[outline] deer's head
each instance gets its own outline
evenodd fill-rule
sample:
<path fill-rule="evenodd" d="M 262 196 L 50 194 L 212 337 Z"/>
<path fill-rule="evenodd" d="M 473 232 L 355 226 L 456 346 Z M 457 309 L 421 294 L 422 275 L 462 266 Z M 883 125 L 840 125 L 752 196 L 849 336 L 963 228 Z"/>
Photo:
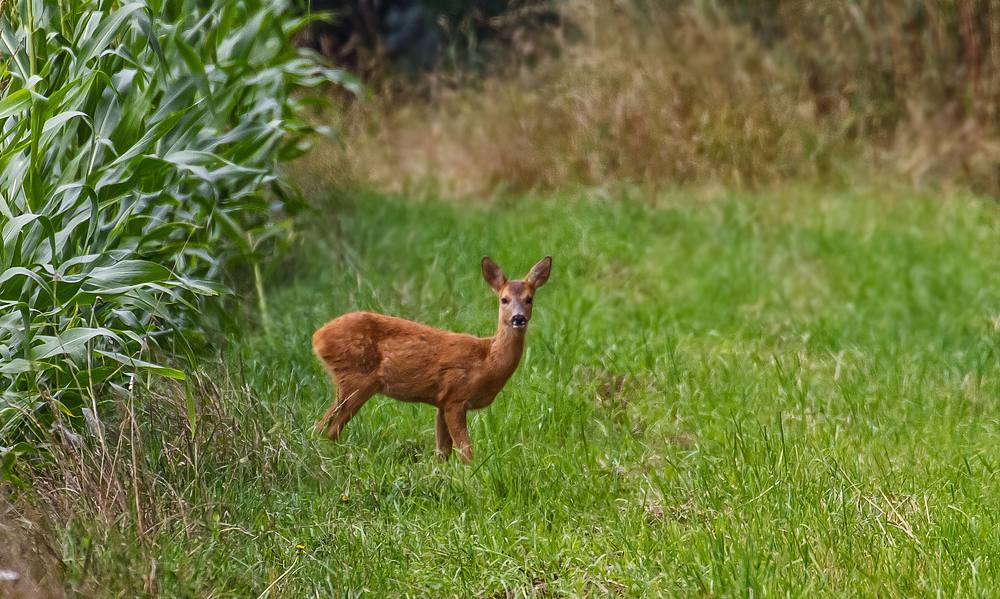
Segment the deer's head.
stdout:
<path fill-rule="evenodd" d="M 482 261 L 483 276 L 487 283 L 494 289 L 500 300 L 499 313 L 499 321 L 501 326 L 506 326 L 521 332 L 525 330 L 532 314 L 533 297 L 537 289 L 546 283 L 550 275 L 552 258 L 548 256 L 537 263 L 523 280 L 508 280 L 500 267 L 489 257 L 484 257 Z"/>

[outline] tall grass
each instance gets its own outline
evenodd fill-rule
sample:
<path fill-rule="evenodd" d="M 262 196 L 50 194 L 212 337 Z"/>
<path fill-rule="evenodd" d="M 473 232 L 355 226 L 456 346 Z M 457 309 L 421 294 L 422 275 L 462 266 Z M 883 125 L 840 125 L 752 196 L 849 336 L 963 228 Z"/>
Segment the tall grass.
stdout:
<path fill-rule="evenodd" d="M 994 1 L 863 0 L 851 3 L 809 2 L 771 2 L 749 3 L 727 0 L 720 3 L 743 14 L 738 15 L 754 24 L 754 32 L 774 43 L 775 54 L 805 75 L 817 114 L 836 123 L 846 136 L 891 148 L 889 165 L 917 183 L 955 181 L 998 195 L 1000 155 L 997 105 L 1000 100 L 1000 6 Z"/>
<path fill-rule="evenodd" d="M 373 180 L 393 190 L 436 180 L 449 196 L 487 192 L 499 186 L 520 190 L 554 188 L 571 184 L 598 185 L 626 182 L 651 187 L 709 183 L 754 187 L 784 180 L 826 180 L 841 175 L 834 162 L 848 153 L 840 137 L 816 119 L 805 80 L 796 70 L 782 65 L 745 29 L 717 21 L 697 7 L 657 8 L 640 13 L 625 3 L 580 2 L 565 6 L 563 25 L 552 33 L 559 42 L 559 54 L 474 85 L 456 88 L 431 82 L 431 102 L 396 102 L 389 98 L 379 106 L 350 106 L 343 120 L 349 142 L 343 150 L 331 146 L 307 158 L 303 168 L 321 172 L 330 162 L 362 180 Z M 326 167 L 332 179 L 342 174 Z"/>
<path fill-rule="evenodd" d="M 184 381 L 183 371 L 158 365 L 164 350 L 186 356 L 193 366 L 205 330 L 214 317 L 226 324 L 231 281 L 226 278 L 233 266 L 249 265 L 258 270 L 288 234 L 288 219 L 302 204 L 294 187 L 279 176 L 275 165 L 299 155 L 311 129 L 297 114 L 306 101 L 293 95 L 295 89 L 325 81 L 352 84 L 342 72 L 328 69 L 292 47 L 289 36 L 305 21 L 288 17 L 281 2 L 253 0 L 219 0 L 207 4 L 186 0 L 117 3 L 91 0 L 52 3 L 24 0 L 0 17 L 0 44 L 4 58 L 0 72 L 0 265 L 0 450 L 8 476 L 13 455 L 42 447 L 22 441 L 74 440 L 71 423 L 101 422 L 97 397 L 111 388 L 127 396 L 138 379 L 154 373 Z"/>
<path fill-rule="evenodd" d="M 1000 96 L 1000 24 L 995 5 L 987 2 L 865 1 L 852 3 L 707 1 L 675 2 L 598 2 L 575 0 L 561 6 L 562 19 L 546 38 L 519 38 L 521 46 L 532 48 L 530 61 L 522 59 L 515 43 L 504 74 L 470 82 L 441 72 L 431 76 L 418 100 L 387 93 L 376 106 L 351 106 L 330 118 L 344 120 L 350 141 L 344 149 L 328 146 L 303 167 L 339 180 L 345 172 L 398 191 L 416 183 L 435 182 L 448 195 L 485 193 L 500 187 L 522 190 L 570 185 L 615 185 L 625 181 L 651 187 L 712 184 L 750 189 L 787 181 L 837 183 L 888 176 L 918 185 L 966 185 L 978 191 L 996 192 L 1000 132 L 995 107 Z"/>

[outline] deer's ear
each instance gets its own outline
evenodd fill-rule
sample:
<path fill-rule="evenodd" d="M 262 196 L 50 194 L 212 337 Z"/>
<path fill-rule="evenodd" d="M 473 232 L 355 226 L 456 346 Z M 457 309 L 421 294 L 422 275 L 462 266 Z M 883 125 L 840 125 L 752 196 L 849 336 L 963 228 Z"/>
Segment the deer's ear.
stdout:
<path fill-rule="evenodd" d="M 489 257 L 482 258 L 482 272 L 485 280 L 498 294 L 508 280 L 501 268 Z"/>
<path fill-rule="evenodd" d="M 550 275 L 552 260 L 551 256 L 546 256 L 533 267 L 525 278 L 525 283 L 532 288 L 536 289 L 546 283 Z"/>

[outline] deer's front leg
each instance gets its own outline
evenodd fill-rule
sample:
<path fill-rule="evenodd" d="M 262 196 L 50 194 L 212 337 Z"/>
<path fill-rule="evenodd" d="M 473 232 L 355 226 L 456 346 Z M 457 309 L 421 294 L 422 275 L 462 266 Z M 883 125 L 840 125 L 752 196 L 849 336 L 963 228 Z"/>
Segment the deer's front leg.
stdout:
<path fill-rule="evenodd" d="M 467 464 L 471 462 L 473 458 L 473 454 L 470 437 L 467 428 L 467 405 L 463 402 L 462 404 L 450 406 L 446 406 L 443 408 L 446 425 L 452 439 L 457 448 L 462 461 Z"/>
<path fill-rule="evenodd" d="M 445 416 L 445 412 L 443 408 L 439 408 L 437 414 L 436 420 L 437 456 L 440 461 L 447 461 L 452 453 L 453 443 L 452 437 L 449 431 Z"/>

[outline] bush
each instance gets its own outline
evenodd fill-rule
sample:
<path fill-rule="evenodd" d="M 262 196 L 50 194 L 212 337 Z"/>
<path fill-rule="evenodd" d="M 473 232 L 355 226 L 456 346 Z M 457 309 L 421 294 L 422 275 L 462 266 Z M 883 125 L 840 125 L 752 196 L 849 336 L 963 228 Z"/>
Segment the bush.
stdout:
<path fill-rule="evenodd" d="M 322 68 L 314 56 L 298 52 L 289 38 L 306 20 L 285 15 L 282 3 L 269 0 L 157 0 L 120 3 L 103 0 L 71 0 L 56 4 L 26 0 L 0 19 L 0 54 L 11 57 L 0 69 L 0 308 L 0 445 L 7 474 L 15 452 L 33 450 L 54 429 L 73 437 L 62 421 L 81 417 L 86 406 L 97 414 L 97 395 L 106 384 L 116 388 L 146 372 L 184 379 L 183 372 L 155 364 L 158 349 L 179 352 L 193 361 L 206 317 L 224 314 L 231 287 L 224 274 L 237 264 L 256 266 L 277 248 L 288 229 L 286 216 L 302 206 L 295 189 L 278 174 L 277 164 L 300 155 L 311 129 L 297 114 L 307 101 L 292 94 L 298 88 L 330 81 L 358 88 L 342 71 Z"/>

